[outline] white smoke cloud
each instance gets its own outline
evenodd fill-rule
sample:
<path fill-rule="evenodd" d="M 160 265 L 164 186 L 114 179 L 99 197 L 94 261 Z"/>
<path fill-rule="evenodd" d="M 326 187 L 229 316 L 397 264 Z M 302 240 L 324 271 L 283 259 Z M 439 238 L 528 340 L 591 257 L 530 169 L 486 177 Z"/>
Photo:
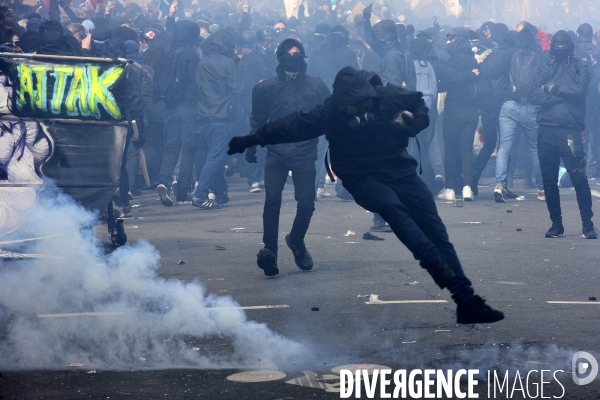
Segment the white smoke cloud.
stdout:
<path fill-rule="evenodd" d="M 31 242 L 24 246 L 7 250 L 49 255 L 57 257 L 20 261 L 0 261 L 0 324 L 6 335 L 0 337 L 0 368 L 4 370 L 62 368 L 71 363 L 82 363 L 94 368 L 119 370 L 126 369 L 189 367 L 206 368 L 285 368 L 288 364 L 301 362 L 307 351 L 300 344 L 286 339 L 271 331 L 265 325 L 246 320 L 245 314 L 231 298 L 207 294 L 200 282 L 184 283 L 177 280 L 160 278 L 157 274 L 160 256 L 156 249 L 145 241 L 118 249 L 107 256 L 93 235 L 96 216 L 77 205 L 67 196 L 46 191 L 18 233 L 23 237 L 57 236 Z M 122 312 L 123 315 L 97 317 L 39 318 L 38 314 L 84 313 Z M 199 344 L 217 338 L 228 344 L 217 354 L 211 346 Z"/>

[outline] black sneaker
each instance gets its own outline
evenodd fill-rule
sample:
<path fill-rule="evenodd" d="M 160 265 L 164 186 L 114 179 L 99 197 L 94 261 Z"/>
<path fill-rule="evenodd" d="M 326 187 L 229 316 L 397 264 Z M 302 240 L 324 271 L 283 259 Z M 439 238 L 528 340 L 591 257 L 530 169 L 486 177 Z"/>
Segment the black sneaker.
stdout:
<path fill-rule="evenodd" d="M 473 298 L 464 303 L 457 305 L 457 323 L 461 324 L 490 323 L 497 322 L 504 319 L 504 315 L 502 311 L 495 310 L 486 304 L 486 300 L 477 295 L 476 294 Z"/>
<path fill-rule="evenodd" d="M 550 229 L 546 232 L 545 237 L 548 238 L 552 238 L 564 236 L 564 228 L 562 224 L 560 223 L 553 223 Z"/>
<path fill-rule="evenodd" d="M 598 237 L 596 228 L 591 221 L 589 223 L 585 223 L 583 227 L 582 233 L 582 237 L 586 239 L 597 239 Z"/>
<path fill-rule="evenodd" d="M 302 270 L 307 271 L 311 270 L 313 267 L 313 260 L 311 256 L 307 250 L 303 242 L 298 245 L 292 244 L 289 238 L 289 233 L 285 238 L 286 243 L 293 253 L 296 265 Z"/>
<path fill-rule="evenodd" d="M 517 194 L 508 189 L 506 189 L 506 198 L 509 199 L 515 199 L 519 196 Z"/>
<path fill-rule="evenodd" d="M 271 250 L 266 248 L 262 248 L 257 255 L 257 263 L 258 267 L 262 269 L 265 275 L 269 277 L 275 276 L 279 274 L 279 271 L 277 265 L 277 261 L 276 257 Z"/>
<path fill-rule="evenodd" d="M 191 204 L 195 207 L 199 208 L 203 210 L 207 210 L 218 209 L 222 206 L 208 199 L 203 199 L 205 200 L 199 199 L 193 199 Z"/>
<path fill-rule="evenodd" d="M 165 185 L 160 183 L 157 187 L 157 189 L 160 199 L 161 204 L 167 207 L 171 207 L 174 203 L 172 199 L 169 197 L 167 189 Z"/>

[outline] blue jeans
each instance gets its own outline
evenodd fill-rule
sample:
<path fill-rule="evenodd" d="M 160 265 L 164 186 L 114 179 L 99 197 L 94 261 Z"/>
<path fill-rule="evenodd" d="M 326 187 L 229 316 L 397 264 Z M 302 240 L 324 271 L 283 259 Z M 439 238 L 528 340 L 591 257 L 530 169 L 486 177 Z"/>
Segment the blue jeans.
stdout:
<path fill-rule="evenodd" d="M 499 149 L 497 154 L 495 175 L 496 177 L 496 184 L 501 184 L 507 188 L 507 176 L 512 147 L 517 133 L 517 129 L 520 127 L 532 153 L 533 171 L 535 175 L 535 182 L 539 190 L 543 189 L 543 183 L 540 170 L 540 166 L 537 151 L 537 135 L 538 125 L 536 121 L 538 107 L 527 103 L 520 103 L 510 100 L 503 104 L 500 112 L 499 121 Z"/>
<path fill-rule="evenodd" d="M 317 147 L 317 159 L 315 162 L 316 175 L 315 182 L 315 191 L 318 189 L 323 189 L 325 185 L 325 178 L 326 170 L 324 161 L 327 148 L 329 144 L 324 134 L 318 138 L 319 139 Z"/>
<path fill-rule="evenodd" d="M 432 195 L 426 184 L 414 173 L 413 175 L 393 181 L 364 180 L 348 188 L 349 192 L 353 195 L 358 205 L 374 213 L 379 213 L 402 243 L 411 251 L 415 259 L 420 261 L 422 266 L 441 258 L 449 269 L 456 275 L 447 286 L 456 302 L 461 303 L 473 297 L 474 292 L 470 281 L 465 275 L 455 250 L 449 239 L 446 228 L 439 215 Z"/>
<path fill-rule="evenodd" d="M 193 198 L 200 200 L 204 200 L 208 199 L 209 188 L 214 192 L 216 204 L 225 204 L 229 201 L 227 184 L 225 180 L 224 171 L 227 155 L 228 143 L 231 137 L 231 124 L 226 122 L 212 122 L 203 124 L 201 134 L 203 144 L 207 151 L 207 158 L 199 178 L 198 187 Z"/>

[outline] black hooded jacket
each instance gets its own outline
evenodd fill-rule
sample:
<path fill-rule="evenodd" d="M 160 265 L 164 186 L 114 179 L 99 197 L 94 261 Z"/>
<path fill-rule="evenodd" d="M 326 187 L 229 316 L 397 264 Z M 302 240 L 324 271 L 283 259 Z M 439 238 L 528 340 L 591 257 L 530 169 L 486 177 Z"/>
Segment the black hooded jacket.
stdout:
<path fill-rule="evenodd" d="M 252 110 L 250 119 L 251 135 L 267 123 L 294 112 L 302 111 L 306 112 L 323 102 L 331 94 L 321 79 L 306 74 L 306 62 L 303 69 L 293 80 L 288 80 L 285 73 L 279 64 L 276 69 L 277 76 L 260 82 L 252 90 Z M 268 146 L 269 152 L 285 158 L 309 158 L 313 160 L 317 158 L 317 140 L 311 140 L 290 144 L 275 144 Z M 278 54 L 281 49 L 289 49 L 297 45 L 303 55 L 305 54 L 302 44 L 294 39 L 287 39 L 279 45 Z"/>
<path fill-rule="evenodd" d="M 335 79 L 333 95 L 322 104 L 307 112 L 299 111 L 261 127 L 252 138 L 256 144 L 265 145 L 277 143 L 290 143 L 308 140 L 326 134 L 329 141 L 331 164 L 334 171 L 342 180 L 348 189 L 357 183 L 367 179 L 383 181 L 393 181 L 416 173 L 417 161 L 409 155 L 406 149 L 409 137 L 413 137 L 429 125 L 428 110 L 420 93 L 405 90 L 392 84 L 383 85 L 379 76 L 372 72 L 360 71 L 347 67 L 339 72 Z M 375 120 L 371 123 L 354 130 L 347 123 L 347 118 L 342 111 L 346 106 L 360 103 L 371 98 L 378 106 L 375 112 Z M 416 117 L 410 128 L 401 128 L 391 123 L 397 113 L 405 110 L 409 111 Z"/>
<path fill-rule="evenodd" d="M 205 122 L 214 121 L 231 120 L 234 116 L 234 101 L 239 89 L 238 87 L 236 65 L 229 55 L 233 45 L 233 41 L 229 40 L 228 35 L 221 33 L 217 33 L 206 39 L 210 52 L 201 59 L 198 64 L 196 76 L 196 81 L 198 89 L 198 113 L 200 120 Z"/>
<path fill-rule="evenodd" d="M 531 103 L 542 106 L 537 117 L 537 123 L 541 125 L 570 128 L 581 132 L 585 131 L 586 97 L 590 81 L 590 71 L 586 64 L 573 57 L 574 44 L 568 34 L 561 30 L 556 33 L 552 40 L 550 53 L 553 57 L 551 61 L 542 65 L 535 76 L 532 84 L 531 97 Z M 557 44 L 566 45 L 570 55 L 562 62 L 557 60 L 554 56 L 554 49 Z"/>
<path fill-rule="evenodd" d="M 479 67 L 475 59 L 468 36 L 468 32 L 466 28 L 454 28 L 447 33 L 457 36 L 456 40 L 449 49 L 450 58 L 444 62 L 445 66 L 456 72 L 468 73 Z M 446 109 L 467 108 L 472 109 L 480 106 L 475 98 L 476 86 L 474 80 L 464 83 L 444 82 L 443 78 L 437 76 L 442 82 L 442 87 L 447 88 L 447 96 L 445 102 Z"/>

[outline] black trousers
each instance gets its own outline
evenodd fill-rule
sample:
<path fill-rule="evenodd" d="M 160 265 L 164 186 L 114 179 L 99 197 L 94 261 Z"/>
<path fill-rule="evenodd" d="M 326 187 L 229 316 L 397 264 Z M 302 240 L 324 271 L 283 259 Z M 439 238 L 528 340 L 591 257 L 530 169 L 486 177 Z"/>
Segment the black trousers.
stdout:
<path fill-rule="evenodd" d="M 452 109 L 446 108 L 444 113 L 443 128 L 444 141 L 445 145 L 444 160 L 446 179 L 446 188 L 453 189 L 459 196 L 462 195 L 462 188 L 466 185 L 472 185 L 474 159 L 473 154 L 473 145 L 474 137 L 478 122 L 479 114 L 477 109 L 466 108 Z"/>
<path fill-rule="evenodd" d="M 353 196 L 357 204 L 374 213 L 379 213 L 402 243 L 411 251 L 415 259 L 420 261 L 422 266 L 430 265 L 440 257 L 455 276 L 447 285 L 456 303 L 463 303 L 473 297 L 474 291 L 469 280 L 465 275 L 455 249 L 450 241 L 444 224 L 439 216 L 433 197 L 427 186 L 417 175 L 413 175 L 392 181 L 365 180 L 347 188 Z"/>
<path fill-rule="evenodd" d="M 538 129 L 538 154 L 548 210 L 553 223 L 562 223 L 562 216 L 558 184 L 558 175 L 561 158 L 575 188 L 582 223 L 590 222 L 593 216 L 591 194 L 586 174 L 586 161 L 581 132 L 569 128 L 551 127 L 541 125 Z"/>
<path fill-rule="evenodd" d="M 282 198 L 282 194 L 289 171 L 291 171 L 294 184 L 294 195 L 297 202 L 297 211 L 290 234 L 290 242 L 295 243 L 302 243 L 307 231 L 314 211 L 315 187 L 315 159 L 301 158 L 303 159 L 283 158 L 268 151 L 265 165 L 265 189 L 266 195 L 263 216 L 263 225 L 264 229 L 263 240 L 265 248 L 270 249 L 277 257 L 278 247 L 279 221 Z"/>

